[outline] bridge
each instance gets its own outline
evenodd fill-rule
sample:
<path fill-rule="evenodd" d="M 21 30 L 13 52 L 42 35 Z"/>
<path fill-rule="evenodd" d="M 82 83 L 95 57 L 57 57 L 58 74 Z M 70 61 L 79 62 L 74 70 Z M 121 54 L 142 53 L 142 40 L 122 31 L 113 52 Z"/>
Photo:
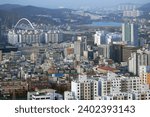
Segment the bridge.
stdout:
<path fill-rule="evenodd" d="M 16 25 L 14 26 L 14 29 L 26 29 L 26 30 L 35 30 L 35 28 L 34 28 L 33 24 L 27 18 L 22 18 L 16 23 Z M 24 22 L 26 22 L 25 24 Z M 26 23 L 28 23 L 26 24 Z"/>

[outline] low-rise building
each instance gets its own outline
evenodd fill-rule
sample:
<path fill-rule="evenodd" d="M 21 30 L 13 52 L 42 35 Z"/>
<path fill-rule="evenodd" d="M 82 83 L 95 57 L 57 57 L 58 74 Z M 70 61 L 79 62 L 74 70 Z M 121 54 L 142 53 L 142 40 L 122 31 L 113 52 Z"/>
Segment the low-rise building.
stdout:
<path fill-rule="evenodd" d="M 36 91 L 30 92 L 28 92 L 27 96 L 27 100 L 63 100 L 63 96 L 62 95 L 55 92 L 55 90 L 51 89 L 45 89 Z"/>
<path fill-rule="evenodd" d="M 75 97 L 74 93 L 70 91 L 65 91 L 64 94 L 64 100 L 76 100 Z"/>

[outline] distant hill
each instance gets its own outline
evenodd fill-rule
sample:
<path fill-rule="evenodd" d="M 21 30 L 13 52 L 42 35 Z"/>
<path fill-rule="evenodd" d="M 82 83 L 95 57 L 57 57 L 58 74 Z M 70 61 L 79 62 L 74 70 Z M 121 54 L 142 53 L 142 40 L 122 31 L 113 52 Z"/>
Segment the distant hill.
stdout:
<path fill-rule="evenodd" d="M 51 19 L 54 18 L 58 18 L 65 19 L 67 15 L 65 14 L 71 14 L 69 13 L 73 10 L 67 9 L 51 9 L 38 7 L 32 6 L 24 6 L 13 4 L 3 4 L 5 5 L 0 5 L 0 19 L 2 19 L 2 23 L 5 25 L 10 26 L 15 24 L 19 19 L 24 17 L 29 19 L 30 20 L 36 22 L 37 20 L 40 24 L 42 22 L 49 23 L 57 23 Z M 42 17 L 43 16 L 48 16 L 46 17 Z M 41 17 L 39 17 L 40 15 Z"/>
<path fill-rule="evenodd" d="M 5 25 L 11 27 L 9 26 L 15 25 L 18 20 L 24 17 L 25 18 L 29 19 L 31 22 L 40 23 L 59 25 L 60 24 L 79 24 L 83 23 L 82 24 L 90 21 L 90 18 L 87 16 L 81 16 L 77 14 L 74 14 L 71 12 L 75 10 L 62 8 L 60 9 L 51 9 L 39 7 L 31 6 L 25 6 L 10 4 L 3 4 L 5 5 L 0 5 L 0 18 L 2 19 L 2 23 Z"/>
<path fill-rule="evenodd" d="M 0 5 L 0 10 L 8 10 L 8 11 L 15 8 L 22 7 L 21 5 L 13 4 L 2 4 L 4 5 Z"/>
<path fill-rule="evenodd" d="M 19 15 L 26 16 L 31 16 L 35 15 L 33 16 L 38 15 L 50 15 L 54 17 L 59 16 L 57 17 L 63 16 L 64 13 L 68 12 L 68 13 L 72 11 L 69 9 L 51 9 L 38 7 L 32 6 L 22 6 L 24 7 L 19 7 L 12 9 L 13 12 Z"/>
<path fill-rule="evenodd" d="M 40 15 L 38 14 L 45 15 L 57 15 L 57 14 L 61 15 L 65 12 L 69 12 L 72 10 L 68 9 L 51 9 L 39 7 L 31 6 L 24 6 L 13 4 L 3 4 L 5 5 L 0 5 L 0 10 L 9 12 L 14 13 L 21 16 L 27 16 Z"/>
<path fill-rule="evenodd" d="M 139 8 L 141 10 L 145 12 L 150 12 L 150 3 L 146 3 L 148 4 L 145 4 Z"/>
<path fill-rule="evenodd" d="M 148 20 L 150 19 L 150 14 L 149 16 L 150 10 L 150 3 L 146 3 L 148 4 L 145 4 L 138 9 L 142 11 L 143 11 L 143 16 L 142 14 L 141 18 L 144 18 Z"/>

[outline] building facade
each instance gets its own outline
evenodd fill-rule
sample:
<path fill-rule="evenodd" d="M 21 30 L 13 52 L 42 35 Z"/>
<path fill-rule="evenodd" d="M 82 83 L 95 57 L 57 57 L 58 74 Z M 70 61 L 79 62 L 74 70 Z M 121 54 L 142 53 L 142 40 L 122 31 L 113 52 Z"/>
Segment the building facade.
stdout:
<path fill-rule="evenodd" d="M 106 44 L 105 35 L 106 35 L 104 31 L 96 31 L 96 33 L 94 35 L 94 44 L 98 45 L 105 44 Z"/>
<path fill-rule="evenodd" d="M 139 66 L 139 77 L 140 77 L 143 84 L 148 84 L 150 87 L 150 66 L 141 65 L 143 66 Z"/>
<path fill-rule="evenodd" d="M 32 44 L 41 43 L 44 39 L 44 37 L 43 32 L 40 32 L 36 30 L 31 30 L 33 31 L 29 30 L 18 30 L 16 31 L 13 29 L 9 31 L 8 34 L 8 43 L 13 45 L 20 44 Z"/>
<path fill-rule="evenodd" d="M 100 77 L 98 83 L 98 92 L 99 90 L 98 94 L 99 96 L 103 96 L 112 95 L 114 93 L 123 93 L 127 92 L 136 91 L 140 90 L 141 82 L 140 78 L 138 77 L 128 77 L 120 76 L 114 73 L 109 72 L 107 75 L 108 76 L 102 77 Z"/>
<path fill-rule="evenodd" d="M 46 33 L 45 34 L 45 43 L 59 43 L 63 41 L 63 35 L 62 31 L 58 30 L 51 30 Z"/>
<path fill-rule="evenodd" d="M 143 14 L 142 11 L 136 10 L 126 10 L 123 12 L 123 16 L 126 17 L 138 17 L 142 15 Z"/>
<path fill-rule="evenodd" d="M 27 100 L 63 100 L 63 96 L 62 95 L 55 92 L 55 90 L 51 89 L 44 89 L 35 91 L 31 92 L 28 92 L 27 95 Z"/>
<path fill-rule="evenodd" d="M 128 62 L 128 68 L 129 72 L 133 73 L 135 75 L 139 75 L 139 66 L 143 65 L 147 66 L 150 65 L 150 51 L 148 49 L 144 48 L 142 49 L 137 50 L 137 52 L 135 52 L 131 53 L 131 57 L 129 57 Z"/>
<path fill-rule="evenodd" d="M 135 46 L 139 46 L 138 33 L 138 26 L 135 24 L 129 23 L 125 23 L 123 24 L 122 25 L 122 41 L 128 44 L 129 45 Z"/>
<path fill-rule="evenodd" d="M 80 100 L 94 100 L 95 97 L 98 96 L 98 82 L 95 80 L 87 79 L 87 76 L 82 75 L 84 76 L 79 76 L 79 80 L 75 81 L 72 81 L 71 84 L 71 90 L 73 93 L 75 97 L 75 99 Z"/>

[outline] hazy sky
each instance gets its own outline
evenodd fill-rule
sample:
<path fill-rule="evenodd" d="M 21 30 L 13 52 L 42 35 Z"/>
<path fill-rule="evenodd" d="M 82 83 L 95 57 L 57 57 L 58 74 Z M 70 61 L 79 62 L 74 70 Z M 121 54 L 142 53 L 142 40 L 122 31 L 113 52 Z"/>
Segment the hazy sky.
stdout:
<path fill-rule="evenodd" d="M 14 4 L 29 5 L 39 6 L 44 7 L 51 8 L 62 7 L 60 6 L 65 7 L 74 8 L 85 7 L 83 6 L 88 7 L 103 7 L 116 5 L 120 3 L 131 3 L 144 4 L 150 2 L 150 0 L 1 0 L 0 3 L 0 4 L 4 4 L 9 3 L 9 4 L 13 3 Z"/>

